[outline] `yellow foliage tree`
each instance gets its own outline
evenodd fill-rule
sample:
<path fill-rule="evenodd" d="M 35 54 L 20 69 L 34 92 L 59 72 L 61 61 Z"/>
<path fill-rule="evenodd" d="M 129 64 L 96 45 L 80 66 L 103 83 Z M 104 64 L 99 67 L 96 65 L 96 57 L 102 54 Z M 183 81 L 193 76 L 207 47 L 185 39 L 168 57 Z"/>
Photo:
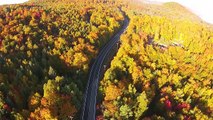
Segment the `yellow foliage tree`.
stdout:
<path fill-rule="evenodd" d="M 106 95 L 104 99 L 107 101 L 110 100 L 114 100 L 119 96 L 122 94 L 121 88 L 120 90 L 117 86 L 110 84 L 111 85 L 107 86 L 106 91 L 105 95 L 106 93 Z"/>

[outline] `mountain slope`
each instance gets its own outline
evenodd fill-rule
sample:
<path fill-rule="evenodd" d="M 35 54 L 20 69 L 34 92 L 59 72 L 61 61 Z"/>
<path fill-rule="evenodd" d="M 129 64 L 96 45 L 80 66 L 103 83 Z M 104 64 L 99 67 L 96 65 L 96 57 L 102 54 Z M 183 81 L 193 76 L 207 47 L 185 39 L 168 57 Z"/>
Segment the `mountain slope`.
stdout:
<path fill-rule="evenodd" d="M 69 119 L 73 118 L 78 119 L 83 96 L 86 86 L 91 65 L 102 47 L 120 28 L 124 19 L 120 7 L 130 19 L 130 23 L 127 32 L 121 38 L 121 43 L 120 48 L 110 67 L 106 72 L 103 79 L 100 84 L 100 103 L 98 103 L 97 119 L 109 119 L 111 118 L 118 119 L 207 119 L 212 118 L 212 87 L 213 55 L 212 51 L 213 45 L 213 30 L 211 26 L 203 22 L 196 16 L 178 4 L 174 3 L 159 4 L 147 4 L 134 2 L 131 0 L 31 0 L 23 4 L 0 6 L 0 119 L 40 119 L 44 120 L 57 119 Z"/>
<path fill-rule="evenodd" d="M 173 19 L 177 19 L 188 20 L 196 22 L 202 22 L 202 20 L 188 9 L 178 3 L 174 2 L 160 3 L 162 2 L 147 2 L 143 0 L 135 0 L 136 2 L 132 4 L 134 8 L 134 6 L 138 6 L 144 14 L 154 15 L 163 16 Z"/>
<path fill-rule="evenodd" d="M 125 10 L 130 19 L 130 23 L 126 33 L 121 36 L 121 44 L 117 54 L 112 61 L 110 67 L 106 71 L 104 77 L 100 83 L 99 90 L 100 97 L 98 97 L 100 102 L 97 106 L 97 119 L 149 119 L 158 120 L 181 119 L 188 120 L 193 119 L 198 120 L 202 119 L 207 120 L 213 118 L 213 106 L 213 92 L 212 88 L 213 70 L 213 29 L 207 24 L 188 16 L 188 15 L 181 12 L 175 16 L 177 11 L 185 11 L 185 9 L 173 3 L 169 3 L 162 5 L 133 4 L 128 6 Z M 175 10 L 170 13 L 168 13 L 168 6 Z"/>

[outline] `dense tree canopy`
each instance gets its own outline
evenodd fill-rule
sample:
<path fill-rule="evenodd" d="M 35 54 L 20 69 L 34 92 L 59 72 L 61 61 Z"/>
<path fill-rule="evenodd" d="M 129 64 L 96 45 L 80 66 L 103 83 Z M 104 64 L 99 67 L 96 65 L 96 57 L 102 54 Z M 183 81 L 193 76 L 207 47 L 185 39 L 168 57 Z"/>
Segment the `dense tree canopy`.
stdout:
<path fill-rule="evenodd" d="M 106 72 L 103 79 L 100 84 L 99 90 L 103 97 L 102 101 L 99 105 L 98 103 L 100 114 L 98 118 L 104 117 L 106 119 L 114 118 L 115 119 L 166 119 L 182 119 L 187 120 L 194 119 L 201 120 L 199 119 L 207 120 L 213 117 L 213 96 L 212 84 L 213 74 L 213 45 L 212 41 L 213 35 L 213 29 L 209 27 L 209 25 L 196 21 L 190 21 L 186 16 L 186 19 L 176 16 L 174 20 L 171 15 L 166 15 L 162 14 L 164 8 L 161 8 L 161 13 L 155 13 L 151 10 L 147 12 L 146 6 L 139 8 L 132 8 L 131 5 L 128 9 L 124 7 L 130 19 L 130 23 L 126 32 L 126 33 L 121 36 L 121 45 L 116 55 L 112 61 L 110 67 Z M 170 6 L 166 3 L 166 7 Z"/>
<path fill-rule="evenodd" d="M 89 70 L 93 62 L 99 51 L 107 42 L 122 26 L 125 15 L 131 20 L 127 30 L 121 37 L 120 47 L 100 83 L 98 101 L 100 101 L 97 105 L 97 119 L 116 119 L 120 120 L 143 119 L 181 119 L 188 120 L 193 119 L 202 120 L 207 120 L 213 117 L 213 92 L 212 88 L 213 70 L 213 26 L 202 22 L 199 18 L 180 5 L 172 2 L 160 5 L 155 5 L 142 3 L 137 0 L 30 0 L 24 4 L 0 6 L 0 119 L 16 119 L 20 120 L 29 119 L 36 119 L 46 120 L 78 118 L 78 113 L 80 109 L 87 82 Z"/>
<path fill-rule="evenodd" d="M 14 5 L 0 6 L 0 119 L 52 119 L 64 119 L 75 116 L 81 107 L 82 99 L 87 79 L 89 67 L 98 53 L 99 50 L 121 26 L 124 19 L 124 17 L 118 5 L 110 1 L 107 3 L 91 1 L 62 0 L 32 0 L 24 4 Z M 112 9 L 106 9 L 110 7 Z"/>

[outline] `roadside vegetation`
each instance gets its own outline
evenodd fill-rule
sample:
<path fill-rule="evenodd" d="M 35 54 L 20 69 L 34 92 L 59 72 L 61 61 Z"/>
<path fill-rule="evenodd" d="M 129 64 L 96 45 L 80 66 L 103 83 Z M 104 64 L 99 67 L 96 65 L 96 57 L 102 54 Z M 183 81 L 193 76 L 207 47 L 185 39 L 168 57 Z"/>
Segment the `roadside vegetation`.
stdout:
<path fill-rule="evenodd" d="M 56 119 L 67 119 L 71 117 L 75 117 L 81 106 L 83 95 L 87 81 L 90 65 L 100 49 L 121 26 L 124 19 L 124 17 L 122 13 L 115 3 L 109 1 L 106 3 L 96 1 L 86 0 L 78 1 L 80 0 L 57 0 L 48 0 L 44 1 L 36 0 L 32 0 L 26 3 L 18 5 L 12 5 L 0 6 L 0 120 L 9 119 L 43 119 L 51 120 Z"/>
<path fill-rule="evenodd" d="M 97 116 L 98 119 L 116 119 L 120 120 L 139 119 L 143 119 L 166 120 L 171 119 L 190 120 L 194 119 L 199 120 L 207 120 L 213 118 L 213 89 L 212 91 L 213 83 L 212 84 L 213 76 L 213 29 L 207 24 L 203 23 L 197 18 L 194 22 L 190 15 L 190 17 L 179 15 L 172 17 L 173 12 L 177 12 L 183 9 L 180 7 L 175 7 L 176 4 L 172 3 L 168 3 L 165 5 L 160 5 L 161 12 L 156 12 L 152 9 L 157 9 L 156 5 L 149 5 L 148 10 L 146 4 L 141 4 L 136 7 L 130 4 L 127 8 L 123 8 L 127 13 L 130 19 L 130 23 L 126 32 L 126 33 L 121 36 L 121 44 L 117 54 L 112 61 L 110 67 L 106 72 L 103 79 L 100 83 L 99 91 L 102 97 L 101 101 L 97 106 L 98 115 Z M 167 14 L 168 7 L 172 7 L 175 9 L 168 8 L 174 11 L 171 11 Z"/>
<path fill-rule="evenodd" d="M 102 80 L 100 82 L 97 110 L 97 120 L 108 119 L 128 120 L 137 119 L 153 119 L 162 120 L 173 119 L 190 120 L 194 119 L 201 120 L 207 120 L 213 117 L 213 82 L 213 26 L 203 22 L 196 16 L 180 5 L 172 2 L 164 4 L 146 4 L 139 2 L 139 0 L 124 0 L 31 0 L 23 4 L 0 6 L 0 120 L 14 119 L 21 120 L 27 119 L 34 120 L 51 120 L 60 119 L 64 120 L 73 118 L 78 119 L 88 78 L 90 68 L 99 51 L 116 32 L 121 28 L 125 16 L 122 13 L 123 10 L 130 20 L 127 30 L 121 37 L 120 47 L 116 55 L 107 69 Z"/>

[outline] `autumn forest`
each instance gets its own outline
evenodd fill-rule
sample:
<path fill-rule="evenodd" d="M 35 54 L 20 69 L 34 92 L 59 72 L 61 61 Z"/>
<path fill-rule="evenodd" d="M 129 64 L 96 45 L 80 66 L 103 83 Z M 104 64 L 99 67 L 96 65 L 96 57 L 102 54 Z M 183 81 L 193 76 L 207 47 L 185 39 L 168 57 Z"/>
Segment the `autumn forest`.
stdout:
<path fill-rule="evenodd" d="M 129 20 L 129 24 L 126 30 L 120 37 L 120 42 L 116 44 L 118 48 L 114 50 L 116 54 L 111 59 L 107 59 L 103 76 L 98 84 L 98 93 L 96 107 L 96 119 L 101 120 L 208 120 L 213 118 L 213 29 L 213 25 L 205 23 L 198 17 L 177 3 L 171 2 L 160 5 L 144 3 L 137 0 L 31 0 L 22 4 L 6 5 L 0 6 L 0 120 L 68 120 L 73 118 L 77 120 L 81 118 L 82 105 L 85 101 L 84 96 L 88 82 L 89 75 L 93 64 L 102 49 L 121 29 L 124 24 L 125 18 Z"/>

